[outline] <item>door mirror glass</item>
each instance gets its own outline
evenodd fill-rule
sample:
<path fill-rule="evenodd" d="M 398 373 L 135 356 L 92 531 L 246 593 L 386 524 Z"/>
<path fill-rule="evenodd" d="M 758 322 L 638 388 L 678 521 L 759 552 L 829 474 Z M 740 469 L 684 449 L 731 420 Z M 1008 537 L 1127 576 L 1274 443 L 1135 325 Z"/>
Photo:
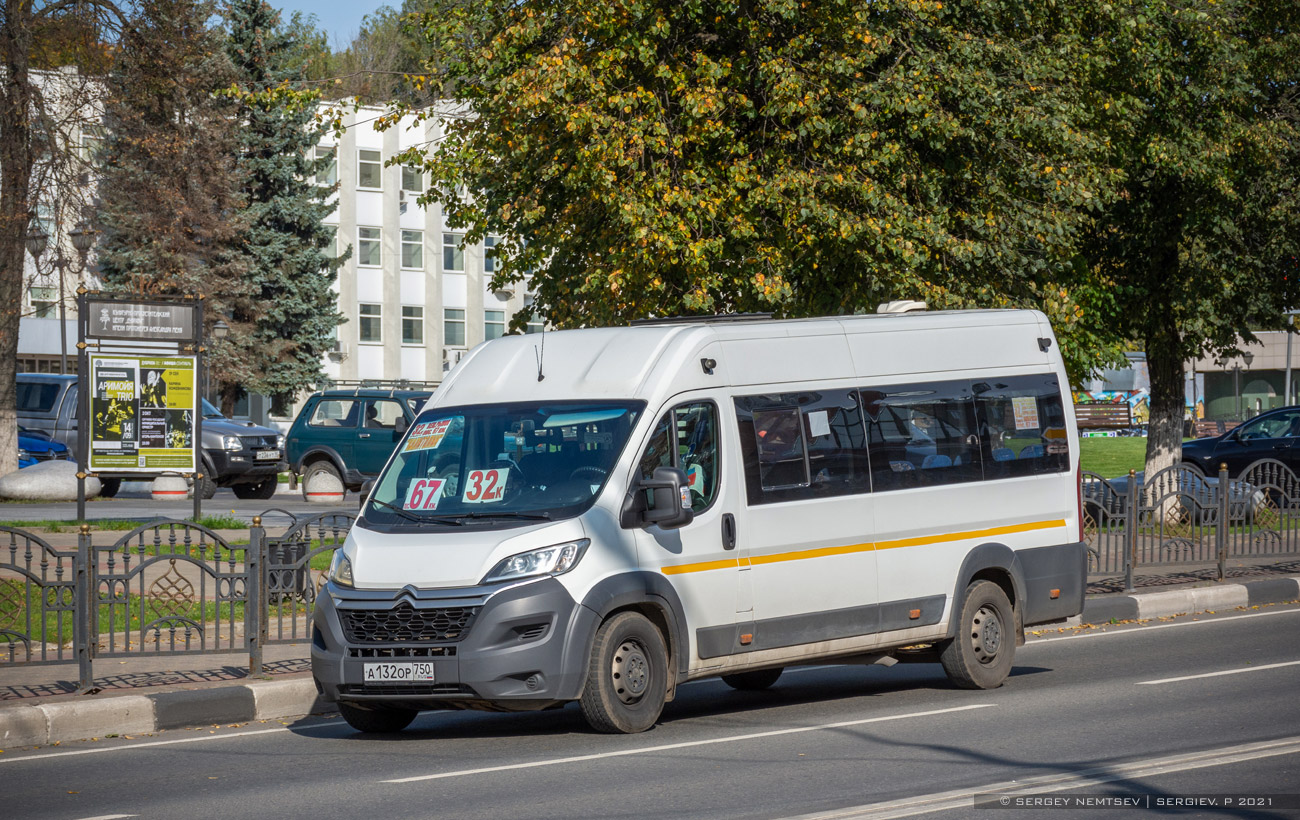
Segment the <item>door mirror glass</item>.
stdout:
<path fill-rule="evenodd" d="M 676 529 L 690 524 L 694 516 L 690 488 L 685 471 L 673 467 L 662 466 L 655 468 L 651 478 L 642 478 L 625 497 L 620 523 L 626 528 L 657 526 L 663 529 Z"/>

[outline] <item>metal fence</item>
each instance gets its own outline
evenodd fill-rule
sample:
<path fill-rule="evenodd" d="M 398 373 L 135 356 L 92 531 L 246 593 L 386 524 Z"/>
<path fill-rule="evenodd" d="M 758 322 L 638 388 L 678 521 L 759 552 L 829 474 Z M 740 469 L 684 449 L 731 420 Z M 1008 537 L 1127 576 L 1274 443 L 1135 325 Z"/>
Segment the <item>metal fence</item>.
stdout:
<path fill-rule="evenodd" d="M 1089 550 L 1089 576 L 1123 576 L 1126 591 L 1134 588 L 1134 573 L 1143 566 L 1216 565 L 1219 580 L 1224 579 L 1229 558 L 1269 558 L 1300 555 L 1300 478 L 1282 462 L 1268 458 L 1249 465 L 1237 478 L 1230 478 L 1226 467 L 1209 477 L 1193 466 L 1179 465 L 1161 471 L 1148 480 L 1141 472 L 1110 480 L 1089 472 L 1083 473 L 1084 528 Z"/>
<path fill-rule="evenodd" d="M 0 666 L 17 663 L 79 663 L 80 690 L 93 688 L 93 663 L 96 658 L 248 651 L 253 675 L 261 672 L 263 646 L 271 643 L 300 641 L 309 637 L 311 611 L 334 549 L 342 546 L 356 516 L 336 510 L 300 520 L 288 514 L 292 523 L 283 535 L 269 538 L 260 516 L 253 519 L 247 543 L 231 543 L 212 530 L 189 521 L 161 520 L 137 527 L 109 544 L 97 544 L 88 526 L 82 525 L 76 549 L 55 548 L 33 533 L 0 527 Z"/>

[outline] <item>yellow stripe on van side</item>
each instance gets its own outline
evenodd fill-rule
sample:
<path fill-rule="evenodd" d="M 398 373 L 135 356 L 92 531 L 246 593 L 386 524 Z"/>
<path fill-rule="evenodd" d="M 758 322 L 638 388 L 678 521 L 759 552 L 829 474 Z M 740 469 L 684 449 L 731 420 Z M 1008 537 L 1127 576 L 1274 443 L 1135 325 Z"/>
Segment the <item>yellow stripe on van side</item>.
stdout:
<path fill-rule="evenodd" d="M 718 569 L 738 567 L 738 561 L 735 559 L 725 560 L 665 566 L 660 569 L 663 573 L 669 575 L 698 572 Z"/>
<path fill-rule="evenodd" d="M 868 543 L 859 544 L 836 547 L 832 547 L 765 555 L 751 556 L 750 560 L 752 564 L 764 564 L 820 557 L 870 551 L 876 548 L 876 544 Z"/>
<path fill-rule="evenodd" d="M 1058 519 L 968 531 L 887 541 L 877 543 L 876 548 L 882 550 L 964 540 L 1067 526 L 1063 519 Z"/>
<path fill-rule="evenodd" d="M 871 543 L 866 543 L 753 556 L 744 560 L 745 565 L 767 564 L 879 550 L 910 547 L 1056 528 L 1065 527 L 1067 522 L 1063 518 L 975 530 Z M 741 565 L 737 559 L 724 560 L 667 566 L 660 568 L 664 574 L 671 575 L 737 567 Z"/>

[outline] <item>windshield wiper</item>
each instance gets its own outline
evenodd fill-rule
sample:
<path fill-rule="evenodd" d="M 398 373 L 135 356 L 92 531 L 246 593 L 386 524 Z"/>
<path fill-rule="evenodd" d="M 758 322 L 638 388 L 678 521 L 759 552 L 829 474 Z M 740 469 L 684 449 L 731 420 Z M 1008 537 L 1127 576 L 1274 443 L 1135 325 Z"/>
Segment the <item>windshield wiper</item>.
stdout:
<path fill-rule="evenodd" d="M 378 505 L 391 510 L 404 519 L 419 524 L 424 524 L 428 520 L 415 515 L 404 509 L 388 502 L 372 498 L 370 503 Z"/>
<path fill-rule="evenodd" d="M 550 513 L 530 513 L 506 511 L 494 512 L 484 512 L 476 511 L 450 515 L 449 518 L 460 519 L 476 519 L 509 518 L 533 520 L 551 520 Z"/>

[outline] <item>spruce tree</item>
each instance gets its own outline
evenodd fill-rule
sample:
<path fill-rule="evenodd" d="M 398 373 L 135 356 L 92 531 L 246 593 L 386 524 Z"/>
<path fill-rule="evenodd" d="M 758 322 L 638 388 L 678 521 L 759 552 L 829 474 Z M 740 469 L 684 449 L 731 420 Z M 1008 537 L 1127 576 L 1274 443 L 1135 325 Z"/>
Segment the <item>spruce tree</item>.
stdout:
<path fill-rule="evenodd" d="M 252 341 L 253 292 L 246 285 L 247 256 L 240 248 L 246 232 L 233 121 L 235 104 L 218 92 L 232 84 L 235 76 L 219 31 L 208 24 L 214 6 L 191 0 L 145 0 L 123 31 L 120 48 L 109 78 L 104 120 L 108 132 L 99 188 L 101 199 L 98 215 L 104 235 L 98 250 L 102 278 L 108 288 L 150 295 L 203 295 L 206 300 L 205 318 L 209 328 L 221 318 L 233 329 L 228 339 L 217 341 L 208 333 L 207 364 L 215 379 L 227 384 L 246 383 L 255 377 L 254 361 L 245 354 Z"/>
<path fill-rule="evenodd" d="M 301 46 L 281 23 L 279 13 L 263 0 L 234 0 L 228 8 L 229 32 L 226 50 L 236 71 L 240 88 L 238 166 L 242 172 L 247 265 L 244 270 L 246 285 L 255 298 L 249 354 L 256 374 L 244 384 L 248 390 L 269 394 L 283 404 L 320 379 L 322 356 L 332 347 L 334 330 L 341 320 L 331 286 L 345 257 L 333 254 L 334 233 L 322 222 L 336 207 L 326 199 L 334 190 L 313 184 L 313 180 L 331 160 L 314 158 L 323 130 L 315 124 L 316 94 L 300 88 Z"/>

